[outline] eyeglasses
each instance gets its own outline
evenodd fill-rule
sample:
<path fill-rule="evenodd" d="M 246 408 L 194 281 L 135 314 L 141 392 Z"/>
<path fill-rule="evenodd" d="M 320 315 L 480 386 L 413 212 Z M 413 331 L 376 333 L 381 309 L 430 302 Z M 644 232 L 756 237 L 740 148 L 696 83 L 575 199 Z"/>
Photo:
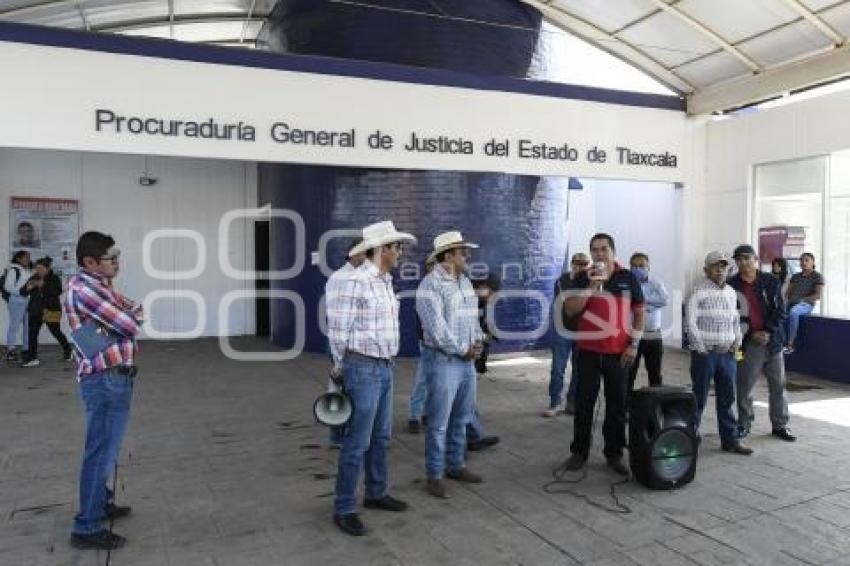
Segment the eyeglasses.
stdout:
<path fill-rule="evenodd" d="M 109 261 L 114 263 L 118 261 L 120 257 L 121 252 L 117 249 L 111 249 L 107 254 L 100 257 L 99 260 L 102 261 Z"/>

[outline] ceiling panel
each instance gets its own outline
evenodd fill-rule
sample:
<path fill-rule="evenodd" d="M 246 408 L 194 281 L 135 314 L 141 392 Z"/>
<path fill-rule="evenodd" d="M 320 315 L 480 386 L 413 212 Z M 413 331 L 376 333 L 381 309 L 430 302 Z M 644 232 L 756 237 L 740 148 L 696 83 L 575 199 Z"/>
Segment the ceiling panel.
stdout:
<path fill-rule="evenodd" d="M 734 56 L 724 50 L 677 68 L 676 72 L 684 79 L 699 88 L 729 80 L 736 77 L 750 74 L 750 70 Z"/>
<path fill-rule="evenodd" d="M 701 55 L 714 51 L 718 48 L 717 44 L 706 36 L 676 16 L 665 12 L 661 12 L 631 27 L 623 32 L 620 37 L 669 67 L 672 67 Z"/>
<path fill-rule="evenodd" d="M 843 2 L 843 0 L 801 0 L 802 5 L 803 4 L 812 11 L 817 12 L 826 8 L 834 6 Z"/>
<path fill-rule="evenodd" d="M 834 29 L 843 35 L 845 38 L 850 37 L 850 2 L 849 2 L 836 7 L 833 9 L 825 11 L 821 14 L 821 18 L 826 22 Z"/>
<path fill-rule="evenodd" d="M 106 0 L 90 0 L 84 3 L 86 18 L 92 27 L 100 28 L 106 26 L 118 25 L 127 22 L 155 19 L 168 19 L 168 2 L 160 0 L 142 0 L 134 2 L 118 2 Z"/>
<path fill-rule="evenodd" d="M 649 0 L 555 0 L 551 5 L 562 8 L 569 13 L 595 25 L 609 32 L 618 30 L 627 24 L 640 18 L 657 11 L 657 7 Z"/>
<path fill-rule="evenodd" d="M 771 66 L 795 60 L 804 55 L 829 47 L 831 43 L 829 39 L 807 21 L 801 21 L 749 41 L 738 44 L 740 49 L 762 65 Z"/>
<path fill-rule="evenodd" d="M 176 14 L 209 13 L 214 13 L 225 14 L 229 13 L 236 14 L 246 14 L 250 8 L 251 0 L 174 0 L 174 10 Z"/>
<path fill-rule="evenodd" d="M 799 19 L 799 15 L 784 2 L 776 0 L 684 0 L 676 6 L 731 43 L 735 43 L 744 39 L 774 28 L 786 23 Z"/>

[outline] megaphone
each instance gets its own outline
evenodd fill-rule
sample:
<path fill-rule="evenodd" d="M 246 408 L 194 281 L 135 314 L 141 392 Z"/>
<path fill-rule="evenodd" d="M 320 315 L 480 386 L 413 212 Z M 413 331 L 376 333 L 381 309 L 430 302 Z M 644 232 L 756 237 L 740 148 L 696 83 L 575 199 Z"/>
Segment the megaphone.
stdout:
<path fill-rule="evenodd" d="M 345 425 L 350 420 L 353 413 L 353 404 L 349 396 L 343 392 L 339 391 L 330 391 L 316 398 L 313 409 L 316 420 L 323 425 L 332 427 Z"/>

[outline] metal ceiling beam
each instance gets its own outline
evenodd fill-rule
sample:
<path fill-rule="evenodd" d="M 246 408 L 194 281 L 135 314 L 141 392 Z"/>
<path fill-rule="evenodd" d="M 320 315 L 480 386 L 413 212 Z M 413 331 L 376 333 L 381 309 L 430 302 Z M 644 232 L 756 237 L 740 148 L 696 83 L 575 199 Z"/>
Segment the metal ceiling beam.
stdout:
<path fill-rule="evenodd" d="M 253 16 L 254 8 L 255 10 L 256 0 L 252 0 L 249 9 L 247 13 L 247 17 L 250 18 Z M 242 30 L 240 34 L 240 43 L 243 43 L 247 29 L 247 21 L 242 25 Z"/>
<path fill-rule="evenodd" d="M 689 93 L 695 90 L 694 86 L 676 73 L 670 70 L 658 61 L 628 42 L 568 12 L 559 6 L 552 4 L 553 0 L 521 0 L 526 4 L 537 9 L 551 21 L 571 34 L 576 36 L 629 64 L 634 66 L 673 90 L 684 93 Z"/>
<path fill-rule="evenodd" d="M 168 7 L 169 27 L 170 25 L 169 34 L 171 39 L 174 39 L 174 19 L 175 15 L 174 10 L 174 0 L 168 0 Z"/>
<path fill-rule="evenodd" d="M 663 10 L 678 18 L 709 38 L 743 63 L 752 71 L 756 73 L 762 71 L 761 66 L 715 32 L 678 8 L 669 4 L 664 0 L 650 0 Z"/>
<path fill-rule="evenodd" d="M 36 13 L 46 8 L 69 7 L 77 7 L 79 0 L 51 0 L 53 1 L 43 2 L 36 4 L 15 8 L 10 10 L 0 11 L 0 19 L 5 19 L 5 18 L 26 16 L 32 13 Z"/>
<path fill-rule="evenodd" d="M 810 10 L 798 0 L 784 0 L 785 3 L 832 41 L 835 46 L 841 46 L 847 41 L 843 36 L 830 26 L 821 18 Z"/>
<path fill-rule="evenodd" d="M 705 87 L 688 98 L 688 112 L 695 115 L 706 114 L 726 110 L 781 95 L 792 90 L 815 85 L 844 76 L 850 77 L 850 44 L 831 50 L 820 55 L 802 60 L 798 62 L 766 70 L 757 75 L 752 75 L 720 85 Z"/>
<path fill-rule="evenodd" d="M 235 22 L 240 23 L 263 22 L 265 18 L 261 17 L 257 17 L 235 16 L 231 13 L 224 14 L 216 13 L 208 14 L 195 14 L 184 16 L 175 16 L 171 18 L 165 17 L 141 19 L 92 27 L 91 31 L 102 32 L 112 32 L 116 33 L 166 25 L 178 26 L 180 25 L 210 23 L 230 23 Z"/>

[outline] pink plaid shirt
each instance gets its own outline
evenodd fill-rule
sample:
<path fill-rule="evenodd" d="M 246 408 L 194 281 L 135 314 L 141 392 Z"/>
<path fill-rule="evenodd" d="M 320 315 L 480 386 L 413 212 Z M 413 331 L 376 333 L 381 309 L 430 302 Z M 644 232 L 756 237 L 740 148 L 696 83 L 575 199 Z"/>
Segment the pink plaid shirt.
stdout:
<path fill-rule="evenodd" d="M 131 312 L 136 304 L 115 291 L 108 280 L 94 273 L 81 269 L 79 273 L 69 280 L 63 306 L 71 330 L 76 331 L 86 320 L 93 319 L 110 331 L 121 337 L 116 343 L 92 358 L 85 358 L 77 348 L 75 355 L 78 366 L 78 380 L 92 374 L 101 372 L 112 367 L 133 365 L 137 348 L 134 336 L 140 331 L 140 324 Z"/>
<path fill-rule="evenodd" d="M 380 275 L 379 270 L 370 260 L 366 260 L 362 266 L 350 272 L 350 276 L 339 284 L 328 286 L 326 300 L 327 306 L 328 334 L 331 352 L 336 367 L 341 367 L 345 354 L 350 351 L 377 358 L 389 359 L 397 355 L 400 341 L 399 320 L 399 304 L 392 286 L 392 276 L 388 274 Z"/>

